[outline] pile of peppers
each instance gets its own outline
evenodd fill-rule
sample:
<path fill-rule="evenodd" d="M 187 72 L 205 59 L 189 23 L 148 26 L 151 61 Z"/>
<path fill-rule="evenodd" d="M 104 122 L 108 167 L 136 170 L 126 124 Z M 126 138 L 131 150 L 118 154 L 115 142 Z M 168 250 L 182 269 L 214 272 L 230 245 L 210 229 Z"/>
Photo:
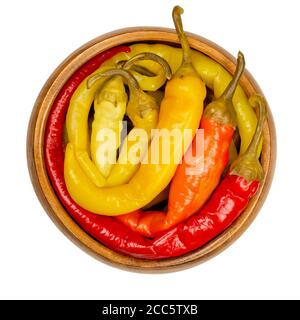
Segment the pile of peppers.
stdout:
<path fill-rule="evenodd" d="M 56 194 L 72 218 L 88 233 L 107 247 L 124 254 L 143 259 L 159 259 L 179 256 L 204 245 L 224 231 L 244 210 L 257 191 L 264 174 L 259 160 L 262 142 L 262 130 L 266 116 L 265 100 L 257 94 L 248 99 L 239 83 L 245 67 L 244 55 L 239 51 L 235 73 L 233 77 L 219 64 L 205 55 L 191 49 L 183 29 L 181 18 L 182 8 L 176 6 L 173 10 L 173 19 L 182 48 L 178 48 L 162 44 L 151 44 L 141 43 L 113 48 L 99 54 L 78 69 L 65 84 L 54 102 L 47 121 L 45 136 L 45 161 L 48 174 Z M 142 161 L 144 156 L 150 157 L 153 145 L 162 148 L 161 141 L 151 134 L 153 129 L 164 129 L 171 130 L 175 128 L 181 132 L 189 128 L 192 134 L 188 143 L 169 143 L 170 160 L 168 164 L 159 161 L 154 164 Z M 187 162 L 183 156 L 187 152 L 194 153 L 197 147 L 197 128 L 203 129 L 204 135 L 203 151 L 200 158 L 195 157 L 192 162 Z M 101 136 L 104 128 L 115 133 L 116 143 L 108 148 Z M 120 123 L 125 118 L 132 128 L 127 136 L 122 139 L 123 128 Z M 134 142 L 133 138 L 140 128 L 144 130 L 145 137 Z M 187 175 L 188 170 L 199 166 L 194 175 Z M 258 106 L 258 119 L 254 108 Z M 175 160 L 183 158 L 180 164 Z M 167 206 L 162 211 L 162 203 Z"/>

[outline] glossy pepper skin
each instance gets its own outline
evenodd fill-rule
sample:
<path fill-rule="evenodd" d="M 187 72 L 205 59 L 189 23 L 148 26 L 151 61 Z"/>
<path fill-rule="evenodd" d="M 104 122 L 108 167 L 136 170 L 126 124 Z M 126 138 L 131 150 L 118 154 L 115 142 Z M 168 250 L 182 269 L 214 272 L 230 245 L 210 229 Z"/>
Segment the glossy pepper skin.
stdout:
<path fill-rule="evenodd" d="M 130 98 L 125 112 L 132 122 L 134 127 L 129 133 L 122 144 L 117 163 L 111 166 L 111 173 L 106 177 L 106 181 L 105 185 L 111 187 L 127 183 L 129 181 L 139 168 L 140 160 L 146 152 L 150 138 L 151 129 L 155 128 L 157 124 L 158 118 L 159 105 L 156 98 L 140 89 L 139 84 L 131 74 L 126 70 L 133 66 L 136 61 L 140 61 L 144 59 L 152 59 L 162 66 L 165 72 L 165 78 L 170 79 L 172 75 L 169 67 L 166 61 L 160 57 L 154 54 L 143 53 L 136 56 L 126 62 L 121 69 L 111 69 L 101 73 L 95 74 L 94 76 L 90 77 L 87 83 L 88 87 L 95 85 L 99 79 L 109 76 L 121 76 L 127 83 L 130 90 Z M 137 142 L 136 140 L 137 133 L 141 130 L 138 129 L 143 129 L 145 133 Z M 107 122 L 108 121 L 99 116 L 98 123 Z M 111 113 L 106 117 L 110 119 L 114 112 L 110 112 Z M 118 94 L 121 93 L 119 89 Z M 140 155 L 137 156 L 138 151 Z"/>
<path fill-rule="evenodd" d="M 81 67 L 71 76 L 61 90 L 53 104 L 53 105 L 47 124 L 45 136 L 45 161 L 48 173 L 54 181 L 56 177 L 56 164 L 63 162 L 63 154 L 55 151 L 63 151 L 63 144 L 61 140 L 61 136 L 63 133 L 65 119 L 71 98 L 80 85 L 82 85 L 83 80 L 87 78 L 91 73 L 98 69 L 101 64 L 105 61 L 108 60 L 119 53 L 129 52 L 131 48 L 125 46 L 117 47 L 96 56 Z M 56 160 L 56 154 L 58 158 Z"/>
<path fill-rule="evenodd" d="M 205 130 L 204 153 L 204 167 L 199 174 L 187 176 L 185 171 L 192 167 L 192 163 L 188 164 L 184 162 L 179 166 L 171 183 L 167 212 L 153 211 L 149 211 L 145 212 L 141 210 L 124 215 L 115 217 L 136 232 L 144 236 L 151 238 L 165 230 L 167 230 L 185 220 L 199 209 L 209 197 L 218 184 L 221 176 L 228 162 L 228 151 L 234 129 L 231 125 L 221 126 L 217 125 L 213 120 L 203 118 L 200 127 Z M 193 142 L 192 147 L 196 145 Z"/>
<path fill-rule="evenodd" d="M 151 129 L 155 127 L 157 122 L 159 105 L 154 98 L 141 90 L 137 82 L 133 76 L 129 77 L 127 69 L 136 69 L 135 62 L 145 60 L 153 60 L 162 67 L 163 71 L 164 79 L 170 79 L 172 75 L 171 70 L 167 62 L 162 58 L 153 53 L 142 53 L 134 56 L 123 64 L 123 70 L 118 68 L 118 71 L 127 76 L 131 90 L 130 99 L 126 109 L 127 97 L 123 83 L 120 78 L 116 77 L 108 81 L 104 82 L 104 77 L 113 65 L 118 65 L 122 60 L 122 53 L 119 54 L 105 62 L 100 68 L 101 71 L 94 74 L 86 80 L 85 78 L 73 94 L 74 98 L 70 100 L 69 112 L 67 114 L 67 123 L 66 128 L 69 133 L 65 135 L 71 138 L 66 140 L 72 142 L 77 161 L 84 172 L 95 185 L 99 187 L 120 185 L 128 182 L 138 169 L 139 165 L 131 162 L 127 155 L 134 149 L 146 149 L 148 141 L 147 137 L 140 141 L 141 146 L 137 146 L 136 142 L 130 138 L 135 136 L 136 129 L 141 128 L 145 130 L 149 133 Z M 124 143 L 117 163 L 113 166 L 113 161 L 116 157 L 116 145 L 118 148 L 119 134 L 122 128 L 119 123 L 123 118 L 125 110 L 135 127 L 129 134 Z M 88 116 L 89 106 L 85 103 L 91 103 L 94 94 L 95 95 L 94 104 L 95 115 L 92 125 L 91 142 L 91 152 L 88 149 L 88 145 L 83 142 L 89 140 L 86 132 L 87 124 L 85 120 Z M 101 132 L 104 128 L 112 130 L 116 133 L 116 144 L 109 144 L 109 150 L 103 151 L 106 141 L 101 138 Z M 99 88 L 96 94 L 94 88 Z M 79 128 L 80 133 L 75 130 Z"/>
<path fill-rule="evenodd" d="M 99 188 L 86 176 L 76 158 L 76 147 L 71 140 L 66 149 L 64 168 L 64 175 L 67 188 L 74 201 L 87 210 L 97 214 L 114 216 L 131 212 L 143 207 L 155 198 L 161 191 L 165 189 L 171 180 L 176 170 L 178 162 L 182 157 L 196 132 L 202 115 L 204 99 L 206 95 L 206 88 L 203 82 L 192 65 L 190 59 L 190 48 L 183 32 L 179 34 L 183 48 L 183 60 L 182 64 L 170 81 L 166 83 L 165 96 L 161 103 L 157 129 L 163 129 L 171 133 L 174 128 L 179 132 L 181 138 L 179 143 L 175 143 L 174 140 L 170 141 L 169 148 L 170 161 L 166 164 L 161 161 L 157 163 L 142 163 L 138 171 L 127 184 L 113 187 Z M 161 140 L 154 137 L 148 150 L 149 159 L 152 159 L 153 150 L 162 150 L 163 146 Z M 192 135 L 186 138 L 185 129 L 191 130 Z M 67 117 L 67 129 L 73 126 Z M 145 184 L 145 181 L 152 181 L 152 183 Z M 77 130 L 80 132 L 82 128 L 78 126 Z M 81 121 L 86 121 L 84 116 Z"/>
<path fill-rule="evenodd" d="M 54 189 L 64 206 L 72 217 L 79 225 L 96 239 L 110 248 L 116 251 L 135 257 L 149 259 L 155 259 L 166 258 L 183 254 L 188 252 L 198 246 L 197 240 L 200 243 L 211 240 L 211 237 L 201 238 L 201 220 L 201 212 L 188 220 L 188 224 L 181 224 L 153 240 L 147 240 L 131 231 L 127 227 L 116 221 L 112 218 L 93 214 L 79 207 L 72 199 L 68 193 L 65 185 L 63 171 L 63 161 L 64 157 L 63 148 L 63 128 L 65 117 L 69 104 L 70 98 L 80 82 L 96 68 L 102 62 L 118 52 L 122 50 L 130 50 L 125 47 L 119 47 L 109 51 L 104 52 L 88 62 L 77 71 L 73 75 L 64 86 L 58 95 L 53 105 L 48 118 L 45 134 L 45 161 L 48 174 Z M 236 195 L 231 202 L 230 206 L 226 207 L 226 217 L 233 221 L 245 208 L 248 202 L 255 192 L 255 188 L 260 183 L 256 180 L 253 180 L 253 189 L 249 188 L 249 184 L 237 176 L 227 174 L 226 178 L 230 179 L 226 185 L 234 190 Z M 224 193 L 220 192 L 218 197 L 214 195 L 214 202 L 217 209 L 223 200 Z M 226 220 L 221 220 L 220 222 L 224 221 L 223 230 L 225 229 L 227 224 Z M 225 185 L 224 179 L 221 185 Z M 219 225 L 219 231 L 223 227 Z M 230 200 L 230 194 L 227 199 Z"/>
<path fill-rule="evenodd" d="M 108 184 L 110 186 L 122 184 L 126 179 L 123 178 L 126 176 L 119 174 L 119 170 L 124 174 L 124 170 L 128 177 L 129 174 L 123 166 L 113 171 L 113 179 L 111 179 L 107 182 L 105 178 L 98 169 L 96 165 L 90 157 L 88 150 L 89 139 L 88 134 L 88 117 L 90 109 L 96 93 L 102 86 L 105 80 L 105 77 L 99 77 L 99 73 L 101 74 L 109 69 L 114 68 L 122 62 L 126 61 L 124 68 L 137 55 L 132 55 L 132 59 L 128 59 L 125 52 L 120 52 L 120 53 L 107 60 L 101 65 L 99 69 L 94 71 L 91 75 L 91 77 L 98 77 L 96 85 L 89 86 L 90 77 L 82 80 L 71 97 L 66 120 L 66 128 L 69 140 L 73 145 L 75 156 L 81 168 L 91 181 L 98 187 L 102 187 Z M 150 83 L 160 86 L 163 85 L 166 79 L 166 75 L 165 68 L 161 68 L 163 58 L 156 59 L 155 66 L 159 68 L 159 75 L 155 77 L 151 77 Z M 149 77 L 142 76 L 144 86 L 149 87 Z M 167 64 L 164 61 L 163 65 Z"/>
<path fill-rule="evenodd" d="M 236 115 L 232 105 L 232 98 L 244 69 L 245 65 L 244 56 L 240 52 L 238 58 L 238 62 L 235 74 L 232 80 L 220 98 L 212 102 L 207 106 L 201 121 L 200 127 L 204 133 L 204 137 L 203 154 L 200 153 L 190 161 L 186 161 L 185 156 L 179 165 L 171 183 L 167 213 L 161 212 L 145 212 L 139 211 L 118 217 L 118 219 L 135 231 L 147 237 L 152 237 L 164 230 L 166 230 L 185 220 L 202 207 L 218 184 L 222 174 L 227 165 L 229 157 L 229 150 L 236 123 Z M 197 139 L 194 139 L 190 148 L 190 154 L 196 154 L 197 144 Z"/>
<path fill-rule="evenodd" d="M 243 177 L 228 174 L 217 188 L 212 197 L 205 206 L 201 209 L 199 213 L 189 219 L 186 223 L 182 223 L 166 232 L 165 234 L 153 239 L 153 248 L 158 257 L 174 257 L 179 256 L 200 247 L 204 245 L 217 236 L 234 222 L 244 210 L 248 204 L 250 199 L 254 196 L 258 189 L 259 185 L 259 181 L 248 182 Z"/>
<path fill-rule="evenodd" d="M 128 134 L 125 139 L 119 154 L 118 161 L 114 165 L 111 173 L 107 179 L 107 186 L 112 187 L 128 183 L 130 180 L 139 169 L 140 162 L 147 150 L 150 137 L 150 131 L 156 127 L 158 120 L 159 106 L 156 101 L 152 96 L 141 90 L 136 80 L 128 71 L 115 69 L 110 71 L 118 74 L 120 72 L 127 77 L 130 90 L 130 99 L 127 107 L 126 114 L 130 119 L 134 127 Z M 143 129 L 145 134 L 137 142 L 135 138 L 140 129 Z M 139 157 L 137 155 L 139 151 Z"/>
<path fill-rule="evenodd" d="M 75 148 L 75 156 L 81 168 L 93 183 L 98 187 L 119 185 L 128 182 L 137 169 L 137 165 L 131 165 L 129 162 L 120 164 L 120 160 L 113 170 L 111 178 L 107 178 L 112 168 L 113 158 L 116 159 L 116 150 L 109 150 L 105 160 L 103 147 L 105 144 L 105 140 L 102 141 L 100 134 L 102 128 L 114 130 L 119 141 L 119 134 L 122 128 L 119 124 L 123 117 L 126 110 L 127 95 L 121 78 L 116 77 L 103 84 L 104 79 L 102 75 L 108 69 L 110 65 L 118 64 L 118 55 L 111 60 L 113 61 L 108 60 L 105 66 L 101 67 L 101 72 L 95 74 L 86 81 L 82 82 L 74 93 L 74 98 L 70 100 L 70 110 L 76 109 L 75 111 L 67 113 L 67 121 L 66 128 L 69 132 L 67 135 Z M 158 106 L 155 102 L 155 99 L 142 91 L 132 88 L 133 94 L 131 94 L 129 103 L 127 107 L 127 113 L 136 127 L 148 130 L 156 126 L 158 115 Z M 95 95 L 94 104 L 95 115 L 92 125 L 91 144 L 91 159 L 89 155 L 88 144 L 84 142 L 89 140 L 87 134 L 87 112 L 90 108 L 83 102 L 91 102 L 92 95 Z M 166 74 L 167 78 L 171 78 L 171 71 L 165 60 L 154 54 L 149 54 L 151 59 L 155 59 L 158 64 L 162 65 Z M 138 59 L 142 60 L 145 54 L 135 56 L 124 64 L 124 68 L 129 66 Z M 80 132 L 75 132 L 70 128 L 74 128 L 73 122 L 77 125 Z M 92 87 L 99 88 L 97 94 Z M 96 79 L 97 85 L 92 86 L 88 83 L 95 83 Z M 143 111 L 143 120 L 139 115 Z M 124 156 L 121 151 L 121 160 Z M 113 145 L 119 145 L 118 141 Z M 135 132 L 131 132 L 131 137 L 134 133 Z"/>
<path fill-rule="evenodd" d="M 220 97 L 231 80 L 232 76 L 224 67 L 204 54 L 194 50 L 192 50 L 192 62 L 196 70 L 208 88 L 209 88 L 213 91 L 216 98 Z M 255 113 L 249 104 L 248 99 L 241 86 L 238 86 L 232 100 L 237 116 L 237 124 L 241 138 L 241 144 L 240 149 L 241 153 L 245 152 L 250 143 L 256 128 L 257 120 Z M 162 44 L 153 44 L 139 43 L 130 46 L 131 50 L 127 59 L 142 52 L 152 52 L 162 57 L 167 61 L 171 68 L 174 74 L 178 69 L 182 60 L 182 53 L 181 49 Z M 161 82 L 155 80 L 159 77 L 148 77 L 137 72 L 132 72 L 143 90 L 148 90 L 151 88 L 150 79 L 153 79 L 153 85 L 155 91 Z M 155 65 L 155 69 L 149 61 L 142 61 L 140 65 L 158 74 L 157 68 L 160 66 Z M 261 144 L 258 150 L 258 156 L 261 150 Z"/>
<path fill-rule="evenodd" d="M 260 146 L 263 125 L 266 117 L 266 110 L 265 103 L 262 97 L 256 95 L 250 98 L 252 106 L 259 105 L 259 121 L 253 138 L 246 152 L 233 162 L 229 172 L 222 181 L 204 207 L 194 216 L 189 219 L 186 223 L 182 223 L 152 240 L 152 249 L 158 257 L 162 258 L 179 256 L 204 245 L 220 234 L 233 223 L 246 208 L 250 200 L 256 193 L 260 186 L 260 182 L 263 178 L 264 174 L 260 163 L 257 157 L 257 150 Z"/>
<path fill-rule="evenodd" d="M 264 99 L 260 95 L 255 95 L 250 98 L 250 103 L 254 106 L 259 105 L 259 118 L 255 133 L 253 138 L 245 153 L 239 156 L 233 163 L 229 171 L 209 200 L 196 216 L 190 218 L 186 224 L 181 224 L 165 235 L 163 239 L 167 244 L 165 245 L 160 242 L 159 247 L 164 255 L 169 248 L 171 256 L 181 255 L 186 252 L 200 247 L 218 235 L 234 222 L 247 206 L 250 200 L 256 193 L 264 176 L 263 170 L 257 156 L 261 140 L 263 127 L 266 117 L 266 107 Z"/>
<path fill-rule="evenodd" d="M 77 151 L 76 157 L 81 166 L 94 182 L 101 187 L 105 182 L 102 177 L 98 175 L 98 170 L 85 151 L 88 143 L 88 133 L 86 121 L 82 121 L 82 119 L 87 119 L 89 112 L 95 93 L 103 83 L 100 80 L 94 88 L 88 89 L 86 83 L 87 79 L 83 79 L 82 83 L 78 87 L 74 92 L 70 104 L 67 117 L 69 119 L 68 134 L 70 139 L 74 144 Z M 174 73 L 178 70 L 182 60 L 182 50 L 177 48 L 162 44 L 147 44 L 143 43 L 130 46 L 130 52 L 127 53 L 123 52 L 104 62 L 95 73 L 102 72 L 117 65 L 125 63 L 133 57 L 145 52 L 150 53 L 154 53 L 165 59 Z M 205 83 L 207 87 L 213 90 L 215 96 L 219 97 L 227 86 L 231 79 L 231 75 L 218 63 L 207 56 L 197 51 L 192 50 L 192 62 L 195 68 Z M 245 152 L 251 140 L 254 133 L 257 121 L 256 115 L 248 102 L 247 96 L 239 85 L 233 97 L 233 104 L 237 114 L 237 123 L 241 140 L 240 153 Z M 166 78 L 164 71 L 158 63 L 150 60 L 144 60 L 136 62 L 141 66 L 151 71 L 155 76 L 149 77 L 133 70 L 134 75 L 142 89 L 154 91 L 160 88 L 164 83 Z M 113 185 L 121 184 L 124 181 L 118 181 L 119 176 L 115 173 Z M 259 156 L 261 149 L 261 144 L 258 153 Z"/>
<path fill-rule="evenodd" d="M 129 47 L 121 46 L 104 52 L 96 56 L 81 67 L 74 73 L 62 88 L 54 102 L 48 117 L 45 133 L 45 143 L 44 148 L 45 164 L 50 180 L 55 191 L 60 200 L 72 218 L 85 230 L 102 243 L 115 250 L 122 253 L 131 254 L 137 257 L 147 256 L 147 251 L 153 257 L 153 253 L 145 240 L 139 236 L 138 237 L 125 226 L 110 218 L 93 214 L 83 209 L 75 203 L 67 191 L 64 179 L 64 153 L 63 132 L 65 119 L 71 97 L 81 83 L 105 61 L 116 55 L 131 51 Z"/>
<path fill-rule="evenodd" d="M 95 226 L 97 224 L 95 221 Z M 211 84 L 212 83 L 208 84 L 211 85 Z M 87 221 L 86 221 L 87 223 L 89 222 Z M 216 80 L 215 83 L 217 82 Z M 98 220 L 98 222 L 99 222 L 99 221 Z M 104 226 L 104 228 L 105 228 L 105 227 Z M 103 231 L 103 228 L 102 229 Z M 112 236 L 112 235 L 111 234 L 111 236 Z M 117 236 L 118 238 L 118 235 Z"/>
<path fill-rule="evenodd" d="M 102 83 L 100 80 L 95 87 L 87 89 L 87 79 L 83 79 L 82 83 L 75 90 L 72 97 L 67 115 L 69 125 L 67 126 L 69 139 L 73 142 L 77 151 L 76 157 L 85 172 L 96 185 L 102 186 L 106 183 L 94 164 L 90 159 L 86 151 L 88 140 L 88 131 L 86 121 L 81 119 L 87 119 L 89 112 L 95 93 L 101 87 Z M 125 62 L 138 55 L 145 52 L 150 53 L 154 53 L 165 59 L 171 67 L 173 74 L 178 69 L 182 60 L 182 50 L 177 48 L 161 44 L 143 44 L 130 45 L 130 52 L 126 53 L 122 52 L 104 62 L 95 72 L 95 74 L 116 66 Z M 218 63 L 202 53 L 192 50 L 192 61 L 195 68 L 207 86 L 213 90 L 215 96 L 219 97 L 227 86 L 231 79 L 231 75 Z M 233 104 L 237 114 L 237 123 L 241 140 L 240 153 L 245 152 L 251 140 L 254 133 L 257 121 L 256 115 L 248 102 L 247 97 L 239 85 L 233 97 Z M 145 60 L 136 62 L 153 73 L 157 76 L 151 77 L 132 71 L 140 86 L 144 90 L 157 90 L 163 85 L 166 79 L 164 71 L 158 63 L 150 60 Z M 113 185 L 123 184 L 122 175 L 114 174 Z M 261 149 L 261 145 L 257 152 L 259 156 Z"/>
<path fill-rule="evenodd" d="M 112 51 L 106 52 L 98 56 L 96 60 L 90 61 L 76 72 L 70 79 L 62 89 L 54 103 L 48 118 L 45 137 L 45 160 L 49 177 L 58 196 L 69 213 L 82 228 L 102 243 L 115 251 L 139 258 L 152 259 L 157 259 L 178 256 L 188 252 L 211 239 L 215 234 L 211 231 L 207 230 L 205 239 L 201 235 L 201 230 L 205 225 L 205 220 L 202 216 L 204 211 L 204 207 L 200 213 L 194 216 L 185 224 L 181 224 L 153 240 L 148 240 L 133 232 L 112 218 L 93 214 L 79 207 L 72 199 L 68 193 L 65 185 L 63 173 L 63 160 L 64 156 L 62 135 L 65 116 L 68 106 L 70 97 L 78 84 L 94 67 L 106 58 L 120 50 L 126 50 L 126 48 L 117 48 Z M 222 189 L 218 188 L 212 197 L 216 213 L 217 215 L 225 197 L 230 204 L 223 213 L 225 219 L 220 215 L 218 230 L 223 231 L 230 223 L 230 221 L 234 221 L 245 208 L 250 198 L 254 195 L 259 184 L 258 180 L 246 182 L 245 178 L 235 175 L 228 174 L 221 184 Z M 213 211 L 211 206 L 210 213 L 212 215 Z"/>
<path fill-rule="evenodd" d="M 104 178 L 108 177 L 111 171 L 112 167 L 116 160 L 117 154 L 117 150 L 120 145 L 120 139 L 122 128 L 122 121 L 126 111 L 127 100 L 127 96 L 123 82 L 121 77 L 115 76 L 108 80 L 96 95 L 94 101 L 94 118 L 92 124 L 92 129 L 90 146 L 91 156 L 93 161 Z M 115 138 L 115 143 L 108 145 L 107 137 L 106 136 L 108 129 L 113 136 L 111 139 Z"/>

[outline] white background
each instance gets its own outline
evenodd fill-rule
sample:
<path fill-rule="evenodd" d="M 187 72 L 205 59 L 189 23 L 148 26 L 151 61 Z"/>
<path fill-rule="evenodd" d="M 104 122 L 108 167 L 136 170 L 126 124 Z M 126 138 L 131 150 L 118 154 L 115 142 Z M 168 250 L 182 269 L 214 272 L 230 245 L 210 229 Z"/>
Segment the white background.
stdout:
<path fill-rule="evenodd" d="M 0 132 L 1 136 L 0 179 L 1 218 L 0 223 L 0 298 L 30 298 L 151 299 L 193 299 L 300 298 L 300 205 L 300 173 L 300 134 L 300 48 L 299 35 L 300 25 L 298 1 L 211 1 L 154 0 L 148 1 L 98 1 L 53 1 L 11 1 L 1 1 L 0 10 L 1 49 L 0 54 Z M 278 155 L 276 172 L 271 190 L 263 208 L 254 222 L 244 235 L 227 250 L 210 261 L 188 270 L 176 273 L 155 275 L 130 273 L 103 264 L 83 252 L 66 238 L 50 220 L 42 208 L 33 191 L 28 173 L 26 159 L 26 134 L 29 117 L 35 100 L 42 86 L 50 74 L 62 60 L 78 47 L 97 36 L 112 30 L 128 26 L 151 25 L 172 27 L 171 10 L 175 3 L 185 7 L 184 24 L 186 30 L 199 34 L 217 43 L 235 55 L 240 48 L 246 56 L 247 67 L 257 80 L 269 101 L 276 123 L 278 139 Z"/>

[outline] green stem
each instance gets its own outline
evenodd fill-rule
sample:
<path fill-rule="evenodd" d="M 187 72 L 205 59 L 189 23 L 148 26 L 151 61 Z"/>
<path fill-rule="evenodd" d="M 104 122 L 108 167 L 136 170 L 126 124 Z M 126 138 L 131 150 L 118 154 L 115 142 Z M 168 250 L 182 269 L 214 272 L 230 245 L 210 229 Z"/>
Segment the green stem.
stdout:
<path fill-rule="evenodd" d="M 208 116 L 218 120 L 218 122 L 225 124 L 231 124 L 234 128 L 237 124 L 236 113 L 232 101 L 233 96 L 238 85 L 241 77 L 245 68 L 245 62 L 244 55 L 239 51 L 237 59 L 237 63 L 235 71 L 233 77 L 221 96 L 217 99 L 211 102 L 206 108 L 204 114 Z"/>
<path fill-rule="evenodd" d="M 181 14 L 185 11 L 179 6 L 175 6 L 173 9 L 172 15 L 175 27 L 181 44 L 183 51 L 183 64 L 190 64 L 191 62 L 191 51 L 190 46 L 185 33 L 183 29 L 182 19 L 181 18 Z"/>
<path fill-rule="evenodd" d="M 229 84 L 226 88 L 221 97 L 223 99 L 229 101 L 231 101 L 235 91 L 237 87 L 241 77 L 245 68 L 245 61 L 243 53 L 240 50 L 238 53 L 237 64 L 233 77 Z"/>
<path fill-rule="evenodd" d="M 132 65 L 130 68 L 130 70 L 138 73 L 144 76 L 149 77 L 154 77 L 158 75 L 153 72 L 142 66 L 138 65 Z"/>
<path fill-rule="evenodd" d="M 144 52 L 139 54 L 138 54 L 126 62 L 125 63 L 123 66 L 123 68 L 127 70 L 131 68 L 134 64 L 135 62 L 143 60 L 150 60 L 154 61 L 159 64 L 160 64 L 164 71 L 167 79 L 170 79 L 172 76 L 172 72 L 170 67 L 167 61 L 163 58 L 156 54 L 149 52 Z"/>
<path fill-rule="evenodd" d="M 88 79 L 87 84 L 88 89 L 92 87 L 95 83 L 98 80 L 102 77 L 103 77 L 121 76 L 124 80 L 125 79 L 128 85 L 135 93 L 139 93 L 140 92 L 140 88 L 138 83 L 136 79 L 126 70 L 120 69 L 112 69 L 105 71 L 94 75 Z"/>
<path fill-rule="evenodd" d="M 267 111 L 266 110 L 266 105 L 265 101 L 263 97 L 257 94 L 250 97 L 249 102 L 252 107 L 259 106 L 259 116 L 256 130 L 251 142 L 246 151 L 246 153 L 254 154 L 256 157 L 258 150 L 258 148 L 260 144 L 261 138 L 262 133 Z"/>

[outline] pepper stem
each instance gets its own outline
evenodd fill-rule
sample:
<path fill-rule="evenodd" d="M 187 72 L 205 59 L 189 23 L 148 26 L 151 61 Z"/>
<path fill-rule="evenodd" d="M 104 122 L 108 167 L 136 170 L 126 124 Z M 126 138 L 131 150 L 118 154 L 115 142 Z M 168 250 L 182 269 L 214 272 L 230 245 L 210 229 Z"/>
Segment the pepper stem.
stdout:
<path fill-rule="evenodd" d="M 172 72 L 170 67 L 167 61 L 163 58 L 156 54 L 149 52 L 144 52 L 136 55 L 126 62 L 125 63 L 123 66 L 124 69 L 129 70 L 137 61 L 146 60 L 150 60 L 154 61 L 160 65 L 163 69 L 165 73 L 165 75 L 168 80 L 171 79 L 172 75 Z"/>
<path fill-rule="evenodd" d="M 265 101 L 263 97 L 257 94 L 250 97 L 249 102 L 252 107 L 259 106 L 259 119 L 258 121 L 256 130 L 251 142 L 246 151 L 247 152 L 255 155 L 256 156 L 258 152 L 258 148 L 260 144 L 263 127 L 266 116 L 267 111 L 266 110 L 266 105 Z"/>
<path fill-rule="evenodd" d="M 255 93 L 249 100 L 250 104 L 254 107 L 254 106 L 258 105 L 259 109 L 259 118 L 254 136 L 253 136 L 252 140 L 245 153 L 239 156 L 237 160 L 234 161 L 231 167 L 230 172 L 231 175 L 236 175 L 244 177 L 248 182 L 256 180 L 261 181 L 264 175 L 262 167 L 257 157 L 257 152 L 260 142 L 263 130 L 264 123 L 266 119 L 266 103 L 263 97 Z"/>
<path fill-rule="evenodd" d="M 236 114 L 232 101 L 232 98 L 238 85 L 240 79 L 245 67 L 245 62 L 244 55 L 239 50 L 238 55 L 236 68 L 232 79 L 226 88 L 221 96 L 217 99 L 211 102 L 206 108 L 204 112 L 206 116 L 212 117 L 222 124 L 229 124 L 235 127 L 237 123 Z"/>
<path fill-rule="evenodd" d="M 238 53 L 237 61 L 237 65 L 232 79 L 229 84 L 226 88 L 221 97 L 223 99 L 226 101 L 231 101 L 239 82 L 245 68 L 245 59 L 243 54 L 240 50 Z"/>
<path fill-rule="evenodd" d="M 138 65 L 132 65 L 130 68 L 131 71 L 134 71 L 141 74 L 142 75 L 148 77 L 154 77 L 158 75 L 153 72 L 142 66 Z"/>
<path fill-rule="evenodd" d="M 100 73 L 98 73 L 94 75 L 87 80 L 87 85 L 88 89 L 92 87 L 95 83 L 97 81 L 102 77 L 106 77 L 119 76 L 126 80 L 127 83 L 131 90 L 135 91 L 136 93 L 140 92 L 140 88 L 138 83 L 136 79 L 126 70 L 120 69 L 111 69 Z"/>
<path fill-rule="evenodd" d="M 183 29 L 182 19 L 181 18 L 181 14 L 185 11 L 180 6 L 176 6 L 173 8 L 172 15 L 177 34 L 183 50 L 183 60 L 182 64 L 190 64 L 191 62 L 191 51 L 190 46 L 185 33 Z"/>

